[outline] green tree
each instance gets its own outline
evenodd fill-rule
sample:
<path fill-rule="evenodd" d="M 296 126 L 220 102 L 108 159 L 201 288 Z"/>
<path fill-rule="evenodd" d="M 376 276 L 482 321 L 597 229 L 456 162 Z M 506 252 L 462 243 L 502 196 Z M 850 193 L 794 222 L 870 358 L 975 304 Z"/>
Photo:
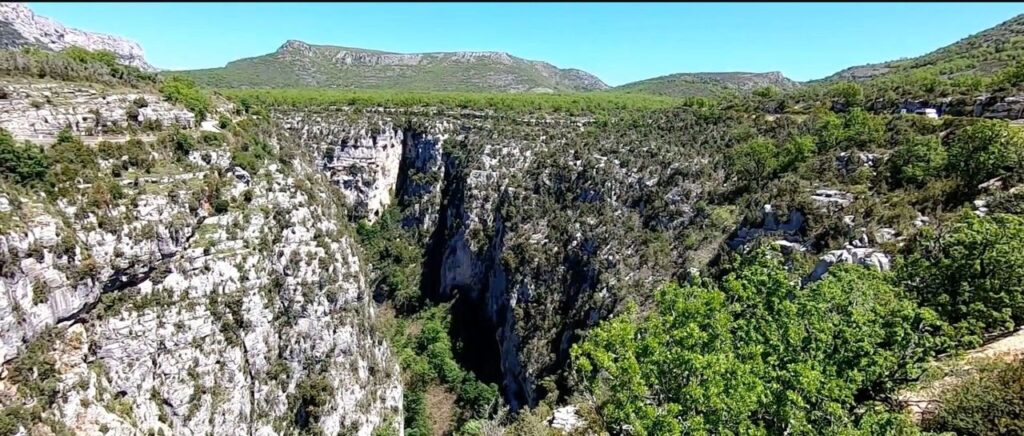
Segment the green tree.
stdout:
<path fill-rule="evenodd" d="M 111 51 L 105 50 L 99 50 L 93 51 L 77 46 L 72 46 L 61 51 L 62 54 L 75 61 L 85 64 L 94 62 L 102 64 L 109 67 L 116 67 L 118 63 L 117 55 Z"/>
<path fill-rule="evenodd" d="M 752 92 L 754 96 L 764 99 L 773 99 L 779 97 L 781 93 L 776 87 L 772 86 L 764 86 L 757 88 Z"/>
<path fill-rule="evenodd" d="M 21 145 L 17 144 L 11 134 L 6 130 L 0 128 L 0 173 L 18 183 L 25 184 L 43 181 L 49 170 L 49 162 L 40 148 L 27 143 Z"/>
<path fill-rule="evenodd" d="M 825 151 L 837 149 L 844 150 L 858 149 L 867 150 L 883 144 L 885 136 L 885 126 L 881 117 L 872 115 L 860 108 L 855 108 L 847 112 L 839 115 L 829 113 L 819 114 L 815 120 L 815 135 L 818 140 L 818 151 Z"/>
<path fill-rule="evenodd" d="M 859 107 L 863 105 L 864 101 L 864 93 L 863 88 L 858 84 L 853 82 L 846 81 L 833 84 L 828 90 L 829 96 L 843 105 L 848 108 Z"/>
<path fill-rule="evenodd" d="M 908 424 L 880 405 L 919 371 L 919 364 L 932 355 L 935 343 L 928 331 L 938 322 L 932 312 L 920 309 L 882 274 L 854 265 L 836 265 L 825 279 L 803 288 L 794 283 L 777 258 L 762 252 L 743 259 L 718 287 L 704 281 L 682 287 L 671 285 L 657 291 L 655 312 L 640 318 L 635 307 L 595 328 L 571 352 L 576 373 L 596 395 L 602 417 L 614 427 L 632 426 L 636 434 L 864 434 L 880 428 L 908 428 Z"/>
<path fill-rule="evenodd" d="M 763 138 L 757 138 L 740 145 L 733 149 L 730 155 L 729 164 L 732 172 L 744 181 L 757 182 L 766 180 L 773 176 L 779 165 L 778 158 L 779 153 L 775 145 L 771 140 Z"/>
<path fill-rule="evenodd" d="M 779 170 L 783 172 L 791 170 L 807 160 L 813 155 L 815 147 L 814 138 L 808 135 L 798 135 L 788 139 L 782 146 L 780 151 L 782 162 Z"/>
<path fill-rule="evenodd" d="M 65 128 L 58 133 L 56 140 L 47 151 L 47 156 L 52 168 L 50 175 L 58 185 L 76 180 L 91 180 L 99 170 L 96 150 L 84 144 L 79 137 L 75 136 L 69 129 Z"/>
<path fill-rule="evenodd" d="M 882 144 L 885 136 L 885 125 L 882 117 L 873 115 L 860 108 L 855 108 L 842 115 L 843 129 L 842 137 L 843 141 L 843 149 L 849 150 L 850 149 L 869 150 Z"/>
<path fill-rule="evenodd" d="M 960 180 L 968 190 L 973 190 L 978 185 L 995 177 L 1014 174 L 1020 171 L 1024 152 L 1024 136 L 1018 129 L 1011 127 L 1006 121 L 992 120 L 979 120 L 967 127 L 955 132 L 948 146 L 948 160 L 947 169 L 952 176 Z"/>
<path fill-rule="evenodd" d="M 1024 218 L 1006 214 L 995 214 L 980 218 L 967 211 L 960 218 L 938 233 L 927 231 L 915 241 L 908 257 L 897 266 L 897 274 L 907 290 L 916 296 L 922 306 L 931 308 L 955 328 L 960 342 L 965 346 L 978 346 L 983 335 L 1008 331 L 1024 322 Z"/>
<path fill-rule="evenodd" d="M 198 88 L 193 79 L 178 75 L 174 75 L 164 79 L 160 86 L 159 90 L 166 100 L 175 103 L 180 104 L 193 112 L 197 120 L 205 119 L 206 115 L 210 112 L 212 104 L 210 98 L 205 92 Z"/>
<path fill-rule="evenodd" d="M 891 180 L 895 186 L 901 186 L 922 187 L 931 180 L 941 176 L 947 160 L 946 150 L 936 136 L 919 136 L 915 135 L 895 151 L 887 162 Z"/>
<path fill-rule="evenodd" d="M 1009 66 L 1008 66 L 997 73 L 994 79 L 994 82 L 1008 88 L 1015 88 L 1023 84 L 1024 84 L 1024 62 L 1018 62 Z"/>

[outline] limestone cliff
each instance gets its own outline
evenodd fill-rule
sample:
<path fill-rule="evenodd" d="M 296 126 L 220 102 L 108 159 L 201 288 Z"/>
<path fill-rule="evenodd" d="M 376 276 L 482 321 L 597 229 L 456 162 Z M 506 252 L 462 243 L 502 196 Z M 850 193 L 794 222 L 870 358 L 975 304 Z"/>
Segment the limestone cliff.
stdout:
<path fill-rule="evenodd" d="M 5 365 L 0 377 L 0 404 L 27 427 L 67 428 L 77 433 L 137 434 L 154 431 L 166 434 L 280 434 L 314 426 L 327 434 L 369 434 L 377 427 L 401 427 L 402 392 L 396 363 L 375 327 L 375 311 L 366 287 L 366 272 L 348 231 L 346 200 L 315 167 L 311 157 L 275 129 L 256 120 L 236 116 L 230 132 L 184 131 L 186 135 L 206 138 L 186 155 L 160 145 L 167 137 L 128 143 L 134 150 L 107 141 L 91 144 L 100 151 L 99 172 L 112 174 L 57 196 L 4 183 L 0 200 L 0 357 Z M 60 83 L 16 91 L 78 96 L 67 100 L 52 98 L 51 114 L 75 114 L 78 106 L 100 105 L 105 114 L 137 96 L 113 93 L 105 98 Z M 264 142 L 276 156 L 289 156 L 250 173 L 230 162 L 231 146 L 242 140 Z M 20 133 L 24 126 L 48 126 L 45 116 L 30 111 L 8 112 L 0 120 L 0 126 Z M 149 116 L 169 120 L 191 113 L 154 99 Z M 154 169 L 135 168 L 132 160 L 147 158 L 159 163 Z M 31 134 L 52 135 L 52 129 L 38 128 Z"/>

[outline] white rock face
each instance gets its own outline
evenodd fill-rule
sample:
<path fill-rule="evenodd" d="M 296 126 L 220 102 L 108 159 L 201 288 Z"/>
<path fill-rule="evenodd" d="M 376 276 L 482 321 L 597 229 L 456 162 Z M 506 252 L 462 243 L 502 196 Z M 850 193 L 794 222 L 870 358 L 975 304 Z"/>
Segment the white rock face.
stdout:
<path fill-rule="evenodd" d="M 8 98 L 0 100 L 0 126 L 10 132 L 17 139 L 28 139 L 46 143 L 63 128 L 69 127 L 79 135 L 100 135 L 107 131 L 123 128 L 129 124 L 141 126 L 148 121 L 166 127 L 178 125 L 184 128 L 194 128 L 195 116 L 189 111 L 164 101 L 160 95 L 149 93 L 110 93 L 85 85 L 77 85 L 46 83 L 29 84 L 8 83 L 3 86 L 8 92 Z M 135 101 L 141 98 L 147 102 L 145 107 L 135 108 Z M 138 116 L 129 116 L 129 110 L 137 110 Z"/>
<path fill-rule="evenodd" d="M 77 46 L 91 50 L 106 50 L 115 53 L 121 63 L 139 68 L 145 71 L 157 70 L 145 61 L 142 48 L 135 42 L 120 37 L 68 28 L 57 22 L 48 18 L 36 15 L 26 4 L 7 2 L 0 5 L 0 46 L 7 48 L 18 48 L 31 45 L 41 46 L 49 50 L 58 51 L 73 46 Z"/>
<path fill-rule="evenodd" d="M 403 132 L 389 123 L 361 123 L 347 126 L 329 125 L 310 120 L 301 115 L 283 122 L 284 127 L 289 130 L 305 145 L 320 151 L 317 164 L 329 174 L 332 181 L 340 187 L 351 204 L 364 214 L 369 221 L 374 221 L 389 203 L 397 181 L 403 146 Z"/>
<path fill-rule="evenodd" d="M 810 198 L 819 204 L 825 206 L 832 205 L 847 206 L 853 202 L 853 198 L 852 194 L 836 190 L 824 189 L 817 189 Z"/>
<path fill-rule="evenodd" d="M 891 259 L 889 255 L 877 249 L 868 247 L 857 248 L 851 245 L 847 245 L 844 249 L 831 251 L 822 256 L 810 276 L 810 280 L 816 280 L 822 277 L 832 265 L 839 263 L 849 263 L 872 267 L 879 271 L 887 271 L 890 269 Z"/>
<path fill-rule="evenodd" d="M 608 233 L 595 230 L 598 219 L 574 217 L 564 236 L 555 232 L 545 217 L 517 223 L 515 227 L 504 225 L 503 204 L 530 210 L 542 197 L 516 180 L 526 175 L 545 189 L 557 185 L 566 174 L 599 173 L 604 183 L 596 183 L 580 194 L 581 201 L 606 204 L 618 220 L 632 220 L 637 216 L 628 206 L 638 185 L 654 183 L 658 174 L 646 174 L 598 151 L 551 158 L 549 149 L 576 139 L 587 120 L 536 118 L 505 119 L 481 112 L 461 111 L 453 117 L 440 108 L 420 108 L 409 110 L 325 108 L 317 110 L 277 111 L 272 115 L 316 154 L 323 165 L 365 217 L 376 196 L 393 188 L 402 204 L 401 225 L 418 229 L 436 257 L 429 270 L 438 285 L 429 291 L 442 300 L 457 295 L 472 304 L 473 325 L 495 338 L 498 347 L 479 350 L 500 372 L 502 394 L 513 409 L 536 402 L 535 377 L 555 361 L 556 355 L 566 355 L 572 342 L 571 333 L 545 327 L 553 325 L 593 325 L 615 301 L 607 301 L 605 307 L 565 302 L 610 299 L 616 288 L 644 288 L 662 280 L 660 273 L 642 264 L 640 254 L 633 245 L 616 244 L 601 238 Z M 572 295 L 539 277 L 568 277 L 569 268 L 555 261 L 507 267 L 504 261 L 510 252 L 563 253 L 602 265 L 600 279 L 589 270 L 574 279 Z M 692 199 L 699 196 L 700 187 L 684 183 L 665 198 L 669 210 L 682 222 L 692 217 Z M 401 167 L 397 179 L 380 179 L 390 173 L 381 160 L 357 159 L 365 143 L 377 148 L 376 157 L 387 156 L 402 143 L 402 154 L 383 161 Z M 557 170 L 528 171 L 545 167 L 542 158 L 557 159 L 564 165 Z M 351 160 L 345 170 L 326 167 L 340 156 Z M 554 313 L 548 308 L 563 304 L 574 307 L 571 313 Z M 507 127 L 524 130 L 505 134 Z"/>
<path fill-rule="evenodd" d="M 550 424 L 552 428 L 562 430 L 566 432 L 570 432 L 584 424 L 580 417 L 577 414 L 577 407 L 572 405 L 559 408 L 554 411 Z"/>
<path fill-rule="evenodd" d="M 348 123 L 336 123 L 315 113 L 280 114 L 281 124 L 305 146 L 313 150 L 317 156 L 317 164 L 344 193 L 357 214 L 364 216 L 370 222 L 374 222 L 389 204 L 398 183 L 403 154 L 414 157 L 410 164 L 413 169 L 423 173 L 437 169 L 440 164 L 440 144 L 447 136 L 446 131 L 452 127 L 442 123 L 434 127 L 427 140 L 416 140 L 406 137 L 407 133 L 386 118 L 370 117 Z M 406 150 L 422 146 L 423 150 Z"/>

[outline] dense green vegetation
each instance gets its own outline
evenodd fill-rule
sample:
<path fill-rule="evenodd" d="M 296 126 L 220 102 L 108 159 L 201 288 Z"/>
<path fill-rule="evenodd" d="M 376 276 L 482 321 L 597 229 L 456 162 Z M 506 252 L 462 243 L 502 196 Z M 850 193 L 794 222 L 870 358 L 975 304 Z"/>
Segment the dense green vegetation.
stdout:
<path fill-rule="evenodd" d="M 67 81 L 85 82 L 134 87 L 149 87 L 156 83 L 157 75 L 141 71 L 137 68 L 120 64 L 113 53 L 102 51 L 91 51 L 78 47 L 71 47 L 59 52 L 51 52 L 33 48 L 25 48 L 18 50 L 0 50 L 0 74 L 7 76 L 34 78 L 43 78 Z"/>
<path fill-rule="evenodd" d="M 212 103 L 208 94 L 196 86 L 195 82 L 188 78 L 182 76 L 174 75 L 166 78 L 160 85 L 159 91 L 168 101 L 179 104 L 193 112 L 197 120 L 203 120 L 211 110 Z"/>
<path fill-rule="evenodd" d="M 883 275 L 855 266 L 838 266 L 827 278 L 808 287 L 796 286 L 779 259 L 762 252 L 745 257 L 719 284 L 699 280 L 683 287 L 671 285 L 657 292 L 657 311 L 640 319 L 634 309 L 592 331 L 585 342 L 574 348 L 573 356 L 580 374 L 602 401 L 601 412 L 611 429 L 629 425 L 639 434 L 871 434 L 882 417 L 874 404 L 887 400 L 898 386 L 896 381 L 917 373 L 916 365 L 928 358 L 932 343 L 927 335 L 936 316 L 919 308 Z M 909 427 L 901 416 L 885 417 L 886 426 Z"/>
<path fill-rule="evenodd" d="M 0 172 L 7 178 L 17 183 L 28 185 L 42 182 L 45 178 L 49 169 L 49 163 L 41 148 L 28 143 L 18 145 L 8 131 L 0 129 Z"/>
<path fill-rule="evenodd" d="M 1020 325 L 1024 311 L 1019 302 L 1024 269 L 1018 260 L 1024 241 L 1024 226 L 1018 216 L 1003 215 L 981 218 L 966 213 L 939 236 L 924 232 L 895 274 L 884 274 L 849 265 L 835 266 L 823 280 L 801 287 L 777 256 L 763 251 L 739 257 L 720 281 L 696 279 L 685 286 L 670 285 L 658 291 L 654 312 L 641 316 L 634 307 L 591 331 L 584 342 L 573 348 L 576 372 L 599 402 L 601 415 L 613 429 L 627 424 L 642 434 L 738 433 L 775 434 L 905 434 L 911 430 L 893 395 L 923 374 L 923 363 L 941 353 L 980 345 L 984 333 L 1001 333 Z M 1005 400 L 1019 388 L 1020 380 L 1007 380 L 999 389 L 987 388 L 1000 378 L 1019 377 L 1019 370 L 1005 370 L 997 375 L 971 382 L 955 390 L 939 418 L 925 427 L 967 434 L 1002 434 L 1020 424 L 1020 410 Z"/>
<path fill-rule="evenodd" d="M 908 257 L 898 270 L 901 281 L 923 306 L 932 308 L 956 329 L 956 337 L 968 347 L 979 346 L 984 337 L 1007 332 L 1021 325 L 1024 320 L 1024 219 L 1016 215 L 996 214 L 982 219 L 966 212 L 965 215 L 937 233 L 927 232 L 916 242 Z"/>
<path fill-rule="evenodd" d="M 358 108 L 381 106 L 388 107 L 419 107 L 446 110 L 470 109 L 491 110 L 504 114 L 530 115 L 555 112 L 573 115 L 602 114 L 618 111 L 652 110 L 680 106 L 709 106 L 710 102 L 700 99 L 684 99 L 639 95 L 619 95 L 599 93 L 577 94 L 504 94 L 437 92 L 360 91 L 330 90 L 307 88 L 265 90 L 221 89 L 217 92 L 238 101 L 244 106 L 286 107 L 315 107 L 348 106 Z"/>

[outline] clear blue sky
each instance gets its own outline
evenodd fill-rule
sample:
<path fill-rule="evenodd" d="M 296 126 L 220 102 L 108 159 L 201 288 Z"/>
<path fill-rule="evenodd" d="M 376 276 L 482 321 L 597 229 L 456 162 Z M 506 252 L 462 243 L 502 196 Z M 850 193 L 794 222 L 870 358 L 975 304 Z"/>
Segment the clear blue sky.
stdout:
<path fill-rule="evenodd" d="M 608 3 L 602 4 L 452 3 L 366 4 L 346 3 L 29 3 L 37 14 L 48 16 L 72 27 L 124 36 L 140 42 L 150 63 L 160 68 L 177 69 L 217 67 L 235 59 L 270 53 L 287 40 L 404 52 L 476 50 L 505 51 L 514 55 L 587 70 L 612 85 L 678 72 L 725 71 L 779 71 L 796 80 L 818 79 L 848 66 L 920 55 L 1023 13 L 1024 4 L 1005 3 L 773 4 L 666 4 Z"/>

